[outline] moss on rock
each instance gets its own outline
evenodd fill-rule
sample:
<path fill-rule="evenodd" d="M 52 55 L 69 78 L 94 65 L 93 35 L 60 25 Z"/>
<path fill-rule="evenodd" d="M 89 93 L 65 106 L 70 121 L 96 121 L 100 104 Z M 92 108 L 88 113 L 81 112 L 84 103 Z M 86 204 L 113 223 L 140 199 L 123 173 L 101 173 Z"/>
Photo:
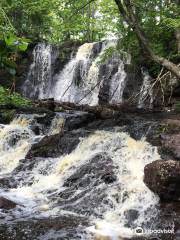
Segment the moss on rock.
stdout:
<path fill-rule="evenodd" d="M 2 109 L 4 110 L 0 110 L 0 123 L 8 124 L 9 123 L 12 121 L 16 114 L 16 110 L 12 109 L 13 110 L 7 109 Z"/>

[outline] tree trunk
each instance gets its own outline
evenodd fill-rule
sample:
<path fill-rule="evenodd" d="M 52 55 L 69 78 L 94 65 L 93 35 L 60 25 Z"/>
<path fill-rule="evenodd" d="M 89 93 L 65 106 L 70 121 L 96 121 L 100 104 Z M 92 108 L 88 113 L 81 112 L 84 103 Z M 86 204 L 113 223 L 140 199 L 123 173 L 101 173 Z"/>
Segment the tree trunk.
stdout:
<path fill-rule="evenodd" d="M 115 0 L 116 3 L 118 7 L 120 13 L 129 26 L 131 26 L 143 48 L 151 59 L 155 62 L 161 65 L 174 74 L 180 82 L 180 68 L 176 65 L 170 61 L 165 58 L 159 56 L 155 54 L 150 45 L 149 41 L 145 35 L 145 34 L 138 21 L 134 13 L 134 7 L 131 0 Z"/>

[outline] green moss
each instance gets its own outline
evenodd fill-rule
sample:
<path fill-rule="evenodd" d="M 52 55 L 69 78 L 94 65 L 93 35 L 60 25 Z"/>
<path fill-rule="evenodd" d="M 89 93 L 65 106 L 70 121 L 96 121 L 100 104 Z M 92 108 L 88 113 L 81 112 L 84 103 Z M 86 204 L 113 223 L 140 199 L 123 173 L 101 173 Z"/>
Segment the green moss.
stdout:
<path fill-rule="evenodd" d="M 11 106 L 18 107 L 26 107 L 31 106 L 31 102 L 30 100 L 23 97 L 20 94 L 16 93 L 10 94 L 9 91 L 1 86 L 0 87 L 0 106 L 13 105 Z"/>
<path fill-rule="evenodd" d="M 161 124 L 157 130 L 158 134 L 166 133 L 168 130 L 168 124 Z"/>
<path fill-rule="evenodd" d="M 4 109 L 6 110 L 1 110 L 0 113 L 0 121 L 3 123 L 7 124 L 11 122 L 15 116 L 16 115 L 16 111 L 14 110 Z"/>
<path fill-rule="evenodd" d="M 180 102 L 177 102 L 175 106 L 175 111 L 178 113 L 180 113 Z"/>

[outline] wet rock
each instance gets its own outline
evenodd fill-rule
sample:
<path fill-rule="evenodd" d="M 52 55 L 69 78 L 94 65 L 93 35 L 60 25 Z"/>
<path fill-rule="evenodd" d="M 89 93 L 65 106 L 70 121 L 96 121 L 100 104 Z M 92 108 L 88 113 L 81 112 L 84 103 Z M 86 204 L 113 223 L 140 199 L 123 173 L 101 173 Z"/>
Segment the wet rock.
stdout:
<path fill-rule="evenodd" d="M 26 158 L 41 157 L 57 157 L 64 154 L 68 154 L 75 149 L 78 144 L 80 141 L 80 137 L 84 137 L 87 136 L 87 133 L 82 130 L 80 131 L 68 132 L 64 134 L 63 133 L 44 137 L 40 142 L 33 145 L 32 146 L 26 157 Z"/>
<path fill-rule="evenodd" d="M 162 160 L 158 160 L 156 161 L 151 163 L 145 166 L 144 173 L 144 181 L 147 186 L 154 192 L 157 193 L 162 201 L 176 201 L 180 200 L 180 187 L 179 189 L 180 183 L 180 163 L 179 161 L 167 160 L 166 161 Z"/>
<path fill-rule="evenodd" d="M 42 107 L 48 109 L 52 111 L 54 111 L 55 107 L 55 105 L 54 98 L 50 98 L 48 99 L 43 99 L 35 101 L 35 107 Z"/>
<path fill-rule="evenodd" d="M 109 157 L 104 154 L 98 154 L 93 157 L 68 178 L 65 181 L 63 187 L 65 187 L 65 190 L 59 193 L 58 205 L 63 206 L 63 209 L 75 212 L 79 214 L 85 214 L 86 216 L 94 214 L 98 216 L 101 216 L 101 211 L 97 211 L 96 207 L 102 203 L 105 198 L 108 184 L 111 184 L 116 181 L 116 175 L 115 175 L 113 163 L 110 157 Z"/>
<path fill-rule="evenodd" d="M 0 222 L 0 239 L 3 240 L 20 240 L 24 239 L 28 240 L 37 239 L 52 239 L 63 240 L 82 239 L 81 236 L 85 233 L 84 229 L 85 227 L 83 226 L 88 226 L 88 219 L 84 217 L 79 217 L 71 215 L 67 216 L 64 215 L 59 217 L 53 218 L 35 219 L 31 219 L 23 221 L 17 221 L 14 223 L 10 223 Z"/>
<path fill-rule="evenodd" d="M 14 202 L 6 198 L 2 197 L 0 197 L 0 209 L 11 209 L 15 208 L 17 204 Z"/>
<path fill-rule="evenodd" d="M 138 67 L 134 65 L 129 64 L 125 64 L 125 70 L 127 75 L 126 78 L 126 85 L 123 94 L 123 99 L 127 100 L 131 99 L 131 101 L 132 103 L 132 99 L 136 105 L 137 102 L 138 100 L 138 97 L 136 97 L 140 90 L 142 85 L 143 80 L 142 78 L 141 69 Z"/>
<path fill-rule="evenodd" d="M 115 181 L 116 181 L 116 177 L 114 173 L 114 167 L 112 161 L 108 156 L 104 156 L 100 154 L 99 154 L 95 156 L 88 162 L 81 167 L 71 176 L 65 181 L 64 186 L 67 187 L 73 187 L 77 185 L 85 188 L 86 187 L 93 182 L 96 182 L 96 185 L 103 182 L 109 184 Z"/>
<path fill-rule="evenodd" d="M 32 125 L 34 126 L 30 126 L 30 128 L 34 133 L 36 135 L 40 135 L 40 131 L 41 133 L 40 128 L 40 127 L 36 125 Z"/>
<path fill-rule="evenodd" d="M 95 115 L 91 113 L 85 112 L 78 112 L 70 111 L 68 114 L 68 112 L 63 115 L 65 119 L 65 122 L 64 129 L 70 131 L 74 129 L 82 128 L 83 127 L 94 120 L 95 119 Z"/>
<path fill-rule="evenodd" d="M 10 178 L 8 177 L 2 177 L 4 178 L 0 178 L 0 188 L 8 188 L 10 185 L 10 181 L 9 183 Z"/>
<path fill-rule="evenodd" d="M 165 123 L 168 128 L 168 130 L 170 130 L 174 132 L 180 131 L 180 120 L 178 118 L 180 117 L 177 116 L 177 119 L 166 119 L 162 122 Z"/>
<path fill-rule="evenodd" d="M 137 210 L 133 209 L 128 209 L 130 210 L 126 210 L 124 213 L 125 217 L 127 218 L 130 223 L 131 223 L 137 219 L 139 215 L 139 212 Z"/>
<path fill-rule="evenodd" d="M 180 133 L 176 133 L 178 134 L 162 134 L 161 137 L 162 146 L 164 150 L 171 153 L 175 159 L 180 160 Z"/>

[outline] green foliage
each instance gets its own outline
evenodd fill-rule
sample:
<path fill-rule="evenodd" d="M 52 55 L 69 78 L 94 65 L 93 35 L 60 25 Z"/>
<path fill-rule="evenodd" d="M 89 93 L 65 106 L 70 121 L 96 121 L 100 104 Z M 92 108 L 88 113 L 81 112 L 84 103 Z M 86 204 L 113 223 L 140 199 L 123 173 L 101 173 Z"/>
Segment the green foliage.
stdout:
<path fill-rule="evenodd" d="M 21 51 L 26 51 L 28 44 L 29 41 L 27 39 L 16 37 L 15 35 L 11 34 L 7 35 L 4 35 L 4 36 L 0 38 L 0 67 L 6 70 L 13 76 L 15 76 L 16 72 L 16 67 L 17 67 L 15 62 L 16 60 L 16 54 Z"/>
<path fill-rule="evenodd" d="M 1 123 L 7 124 L 11 122 L 15 116 L 16 115 L 16 111 L 14 110 L 5 109 L 1 109 L 0 112 L 0 119 Z"/>
<path fill-rule="evenodd" d="M 1 0 L 0 7 L 0 51 L 1 59 L 1 67 L 6 67 L 11 74 L 15 75 L 15 64 L 13 67 L 12 55 L 18 51 L 25 51 L 28 44 L 27 38 L 34 42 L 39 41 L 46 41 L 52 43 L 56 43 L 77 40 L 83 42 L 89 42 L 102 40 L 109 36 L 119 38 L 121 43 L 119 49 L 132 55 L 132 59 L 137 63 L 144 62 L 143 55 L 141 47 L 133 30 L 125 23 L 116 6 L 115 0 L 62 0 L 64 1 L 56 0 Z M 170 0 L 166 1 L 160 0 L 132 0 L 135 7 L 134 11 L 144 31 L 151 43 L 151 46 L 155 53 L 169 59 L 178 61 L 177 48 L 175 33 L 180 27 L 180 19 L 179 17 L 180 7 L 177 0 Z M 159 70 L 157 67 L 152 65 L 151 71 L 155 76 Z M 6 57 L 2 59 L 5 53 L 2 53 L 3 43 L 7 51 Z M 109 49 L 105 55 L 111 54 L 112 49 Z"/>
<path fill-rule="evenodd" d="M 31 105 L 31 101 L 27 99 L 22 97 L 20 94 L 16 93 L 10 94 L 8 90 L 7 90 L 1 86 L 0 87 L 0 106 L 5 105 L 13 105 L 15 107 L 26 107 Z"/>
<path fill-rule="evenodd" d="M 103 51 L 102 52 L 98 57 L 96 60 L 96 64 L 99 65 L 105 63 L 105 62 L 113 57 L 116 58 L 116 57 L 121 59 L 125 61 L 123 62 L 127 62 L 127 61 L 129 58 L 129 54 L 126 53 L 128 52 L 123 51 L 122 48 L 121 44 L 118 40 L 117 43 L 118 44 L 113 44 L 108 47 Z"/>
<path fill-rule="evenodd" d="M 109 33 L 118 33 L 117 28 L 118 16 L 118 12 L 114 1 L 104 0 L 96 0 L 88 4 L 90 0 L 80 0 L 72 1 L 66 0 L 62 1 L 56 0 L 7 0 L 1 0 L 1 7 L 3 11 L 4 18 L 3 23 L 8 22 L 4 28 L 4 24 L 0 24 L 0 31 L 11 29 L 12 31 L 16 31 L 17 35 L 31 39 L 34 41 L 40 41 L 44 40 L 55 43 L 62 41 L 72 40 L 91 41 L 99 40 L 106 36 Z M 14 24 L 8 24 L 9 22 Z"/>
<path fill-rule="evenodd" d="M 106 62 L 106 60 L 111 58 L 116 52 L 117 54 L 117 48 L 115 46 L 111 46 L 105 50 L 100 56 L 97 60 L 96 63 L 97 64 L 101 64 L 105 62 Z"/>
<path fill-rule="evenodd" d="M 175 106 L 175 110 L 179 113 L 180 113 L 180 101 L 178 101 Z"/>
<path fill-rule="evenodd" d="M 17 68 L 16 64 L 16 60 L 18 52 L 22 52 L 26 51 L 28 46 L 29 40 L 23 37 L 24 36 L 18 37 L 17 32 L 12 23 L 11 20 L 8 15 L 6 7 L 13 2 L 10 0 L 6 1 L 2 0 L 0 4 L 0 68 L 4 69 L 12 76 L 12 80 L 14 81 L 16 73 L 16 68 Z"/>

